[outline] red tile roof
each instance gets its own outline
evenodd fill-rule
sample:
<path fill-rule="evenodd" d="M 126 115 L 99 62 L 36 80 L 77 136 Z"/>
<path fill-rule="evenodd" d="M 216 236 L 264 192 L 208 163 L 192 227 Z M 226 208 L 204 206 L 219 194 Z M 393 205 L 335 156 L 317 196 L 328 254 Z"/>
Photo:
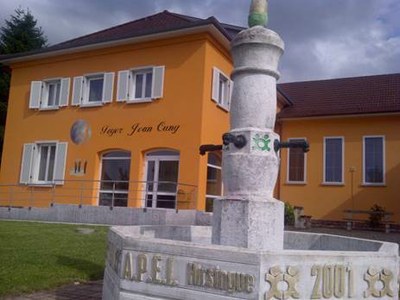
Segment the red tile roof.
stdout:
<path fill-rule="evenodd" d="M 381 75 L 361 77 L 314 81 L 278 84 L 278 91 L 293 104 L 286 107 L 279 113 L 278 117 L 282 119 L 289 118 L 296 118 L 347 115 L 362 114 L 391 113 L 396 113 L 400 112 L 400 74 L 391 74 L 387 75 Z"/>
<path fill-rule="evenodd" d="M 67 41 L 45 48 L 39 50 L 26 53 L 22 53 L 0 57 L 0 59 L 7 59 L 32 55 L 34 54 L 45 53 L 54 51 L 63 50 L 121 40 L 155 34 L 162 33 L 184 29 L 192 28 L 200 26 L 213 24 L 229 41 L 239 32 L 245 28 L 232 25 L 221 23 L 215 18 L 211 17 L 207 19 L 203 19 L 172 13 L 168 11 L 164 11 L 159 13 L 126 23 Z"/>

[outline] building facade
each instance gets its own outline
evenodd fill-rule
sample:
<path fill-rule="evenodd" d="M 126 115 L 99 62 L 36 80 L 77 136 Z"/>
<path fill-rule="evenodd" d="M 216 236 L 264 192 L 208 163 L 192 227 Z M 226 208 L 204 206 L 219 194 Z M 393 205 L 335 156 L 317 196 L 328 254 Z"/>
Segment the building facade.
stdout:
<path fill-rule="evenodd" d="M 222 134 L 228 130 L 229 106 L 232 83 L 229 77 L 232 67 L 229 51 L 231 32 L 238 32 L 240 28 L 222 24 L 213 18 L 205 20 L 186 17 L 165 11 L 159 14 L 112 28 L 22 56 L 8 57 L 5 62 L 13 68 L 1 174 L 1 184 L 19 184 L 2 191 L 4 195 L 13 193 L 13 206 L 47 206 L 51 203 L 166 208 L 205 210 L 206 202 L 198 199 L 212 198 L 221 195 L 220 153 L 199 156 L 199 145 L 207 143 L 220 143 Z M 8 205 L 5 195 L 2 205 Z M 23 193 L 26 197 L 14 197 Z"/>
<path fill-rule="evenodd" d="M 221 154 L 218 150 L 199 156 L 199 146 L 205 144 L 221 144 L 221 135 L 229 130 L 229 104 L 233 84 L 229 78 L 233 67 L 229 51 L 230 41 L 242 28 L 218 22 L 215 18 L 200 19 L 164 12 L 49 47 L 39 51 L 1 58 L 2 62 L 13 68 L 0 179 L 0 206 L 30 206 L 47 207 L 53 203 L 62 204 L 97 205 L 148 208 L 192 209 L 212 211 L 212 200 L 222 195 Z M 307 140 L 311 150 L 305 154 L 299 149 L 281 149 L 281 169 L 275 192 L 278 199 L 304 208 L 305 213 L 316 219 L 342 219 L 344 209 L 369 210 L 375 203 L 395 214 L 394 220 L 399 220 L 400 206 L 398 199 L 400 169 L 400 74 L 282 84 L 278 85 L 276 130 L 284 141 Z"/>
<path fill-rule="evenodd" d="M 282 140 L 306 139 L 310 145 L 310 152 L 304 153 L 298 149 L 283 150 L 281 156 L 282 160 L 280 184 L 280 198 L 294 205 L 304 207 L 305 213 L 317 219 L 339 220 L 345 217 L 344 210 L 370 210 L 375 204 L 394 214 L 391 221 L 398 222 L 400 215 L 399 190 L 400 165 L 400 74 L 385 75 L 281 84 L 279 88 L 281 97 L 287 97 L 290 101 L 278 116 Z"/>

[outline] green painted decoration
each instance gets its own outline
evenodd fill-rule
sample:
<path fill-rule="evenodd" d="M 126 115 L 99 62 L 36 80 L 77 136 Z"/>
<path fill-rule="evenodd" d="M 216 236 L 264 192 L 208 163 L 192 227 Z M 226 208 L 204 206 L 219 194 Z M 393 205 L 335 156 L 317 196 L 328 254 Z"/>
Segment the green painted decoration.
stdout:
<path fill-rule="evenodd" d="M 262 137 L 258 134 L 256 134 L 255 137 L 253 137 L 254 146 L 252 148 L 254 149 L 252 150 L 269 151 L 267 152 L 271 151 L 271 146 L 270 148 L 271 140 L 267 134 Z"/>
<path fill-rule="evenodd" d="M 265 26 L 267 25 L 268 17 L 267 9 L 268 5 L 268 1 L 266 0 L 252 0 L 250 11 L 248 19 L 248 23 L 249 27 L 260 26 Z"/>

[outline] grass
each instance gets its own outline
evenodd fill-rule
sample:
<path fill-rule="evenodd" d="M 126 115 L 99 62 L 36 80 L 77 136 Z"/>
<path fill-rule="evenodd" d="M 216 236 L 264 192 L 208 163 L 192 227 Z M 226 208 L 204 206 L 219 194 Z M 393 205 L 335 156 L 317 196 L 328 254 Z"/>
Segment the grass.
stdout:
<path fill-rule="evenodd" d="M 106 251 L 106 238 L 109 227 L 78 225 L 56 224 L 25 222 L 0 221 L 0 295 L 12 295 L 54 288 L 61 285 L 77 281 L 81 282 L 101 279 L 103 276 Z M 81 229 L 94 229 L 90 234 Z"/>

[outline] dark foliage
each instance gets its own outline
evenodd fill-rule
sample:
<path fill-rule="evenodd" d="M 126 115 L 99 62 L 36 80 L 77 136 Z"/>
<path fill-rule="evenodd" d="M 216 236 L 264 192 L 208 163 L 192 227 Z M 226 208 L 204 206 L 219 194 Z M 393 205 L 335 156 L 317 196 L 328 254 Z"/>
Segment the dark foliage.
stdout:
<path fill-rule="evenodd" d="M 9 19 L 5 21 L 5 25 L 0 28 L 0 55 L 7 55 L 30 51 L 42 48 L 47 45 L 47 40 L 41 28 L 37 26 L 37 21 L 33 16 L 29 10 L 19 8 L 15 10 L 15 14 L 11 15 Z M 2 151 L 6 118 L 11 74 L 11 70 L 6 66 L 0 64 L 0 160 Z"/>

